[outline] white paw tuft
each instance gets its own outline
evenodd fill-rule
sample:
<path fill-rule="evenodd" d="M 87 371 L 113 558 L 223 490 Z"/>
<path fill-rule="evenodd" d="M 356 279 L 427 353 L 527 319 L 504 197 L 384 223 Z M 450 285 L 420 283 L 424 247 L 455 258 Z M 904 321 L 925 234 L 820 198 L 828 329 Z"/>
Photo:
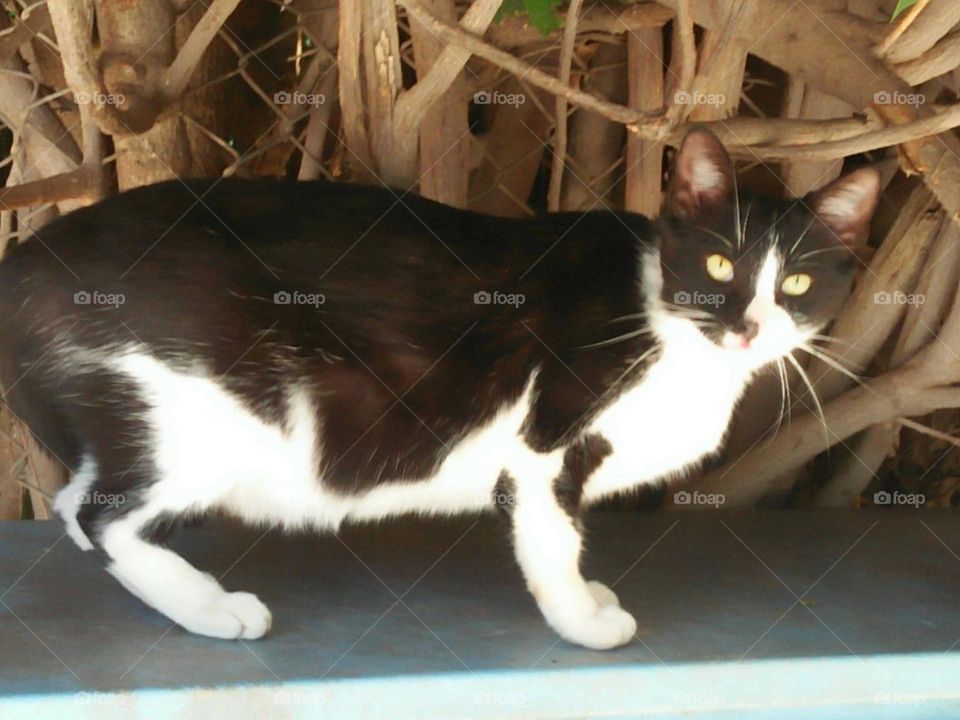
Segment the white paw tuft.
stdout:
<path fill-rule="evenodd" d="M 614 648 L 628 643 L 636 633 L 636 621 L 630 614 L 615 605 L 598 606 L 595 612 L 569 621 L 555 627 L 561 636 L 568 641 L 591 649 L 602 650 Z"/>
<path fill-rule="evenodd" d="M 587 586 L 590 593 L 596 602 L 602 606 L 611 605 L 619 607 L 620 603 L 618 597 L 614 591 L 603 583 L 596 581 L 588 581 Z"/>
<path fill-rule="evenodd" d="M 226 639 L 253 639 L 260 638 L 269 631 L 272 623 L 272 616 L 269 610 L 254 594 L 242 592 L 228 593 L 224 592 L 216 595 L 214 599 L 188 616 L 178 620 L 179 624 L 191 632 L 208 636 Z"/>

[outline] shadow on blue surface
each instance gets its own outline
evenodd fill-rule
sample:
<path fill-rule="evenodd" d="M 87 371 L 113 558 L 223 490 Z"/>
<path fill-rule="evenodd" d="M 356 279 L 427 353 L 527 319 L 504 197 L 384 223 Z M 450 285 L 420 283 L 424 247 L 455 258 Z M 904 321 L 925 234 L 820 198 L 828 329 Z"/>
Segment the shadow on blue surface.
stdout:
<path fill-rule="evenodd" d="M 590 520 L 585 575 L 615 585 L 622 604 L 638 618 L 638 638 L 628 647 L 602 654 L 560 642 L 542 620 L 514 564 L 505 528 L 493 517 L 403 521 L 345 529 L 339 536 L 290 536 L 214 523 L 180 532 L 172 543 L 194 563 L 222 578 L 227 589 L 256 592 L 275 614 L 272 633 L 260 641 L 232 642 L 192 636 L 137 601 L 103 572 L 95 555 L 81 553 L 54 523 L 0 523 L 0 717 L 42 717 L 44 712 L 126 717 L 214 703 L 219 715 L 233 702 L 235 717 L 751 717 L 960 718 L 960 656 L 949 652 L 960 639 L 960 619 L 955 610 L 960 591 L 960 524 L 948 512 L 702 512 L 652 515 L 597 513 Z M 216 692 L 186 691 L 198 687 L 228 687 Z"/>

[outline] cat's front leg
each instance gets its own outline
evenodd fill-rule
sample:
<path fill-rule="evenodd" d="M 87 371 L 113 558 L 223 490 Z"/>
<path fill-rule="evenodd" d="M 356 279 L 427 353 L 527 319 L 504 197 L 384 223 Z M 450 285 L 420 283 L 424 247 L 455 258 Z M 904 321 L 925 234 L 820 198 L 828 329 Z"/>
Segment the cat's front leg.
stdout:
<path fill-rule="evenodd" d="M 586 582 L 580 571 L 579 561 L 583 543 L 579 518 L 581 486 L 609 451 L 609 445 L 599 436 L 586 436 L 568 448 L 542 454 L 530 450 L 501 476 L 495 495 L 498 505 L 510 518 L 516 556 L 529 588 L 549 625 L 566 640 L 593 649 L 608 649 L 628 643 L 636 633 L 636 622 L 630 614 L 620 608 L 615 594 L 600 582 Z"/>

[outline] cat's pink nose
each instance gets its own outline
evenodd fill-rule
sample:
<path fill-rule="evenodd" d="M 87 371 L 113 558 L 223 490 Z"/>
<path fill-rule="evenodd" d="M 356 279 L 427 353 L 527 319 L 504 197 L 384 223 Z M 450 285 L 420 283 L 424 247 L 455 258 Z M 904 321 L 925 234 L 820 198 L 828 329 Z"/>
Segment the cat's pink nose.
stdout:
<path fill-rule="evenodd" d="M 756 321 L 744 319 L 733 330 L 729 330 L 724 334 L 722 342 L 724 347 L 734 349 L 747 349 L 751 346 L 751 342 L 755 339 L 759 331 L 759 325 Z"/>
<path fill-rule="evenodd" d="M 742 334 L 727 331 L 722 338 L 722 343 L 725 348 L 732 349 L 749 349 L 751 341 Z"/>

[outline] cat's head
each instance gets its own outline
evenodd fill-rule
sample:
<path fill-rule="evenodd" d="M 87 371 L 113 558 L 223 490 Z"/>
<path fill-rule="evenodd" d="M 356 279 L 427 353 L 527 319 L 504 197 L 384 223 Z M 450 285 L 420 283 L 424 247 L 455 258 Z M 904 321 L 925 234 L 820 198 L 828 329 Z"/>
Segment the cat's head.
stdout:
<path fill-rule="evenodd" d="M 859 249 L 865 244 L 880 192 L 879 174 L 872 168 L 857 169 L 799 200 L 775 201 L 738 192 L 734 166 L 719 140 L 711 132 L 698 127 L 687 134 L 679 149 L 668 188 L 661 227 L 660 252 L 662 279 L 661 307 L 674 316 L 687 318 L 711 341 L 755 368 L 782 356 L 806 342 L 836 315 L 850 292 Z"/>

